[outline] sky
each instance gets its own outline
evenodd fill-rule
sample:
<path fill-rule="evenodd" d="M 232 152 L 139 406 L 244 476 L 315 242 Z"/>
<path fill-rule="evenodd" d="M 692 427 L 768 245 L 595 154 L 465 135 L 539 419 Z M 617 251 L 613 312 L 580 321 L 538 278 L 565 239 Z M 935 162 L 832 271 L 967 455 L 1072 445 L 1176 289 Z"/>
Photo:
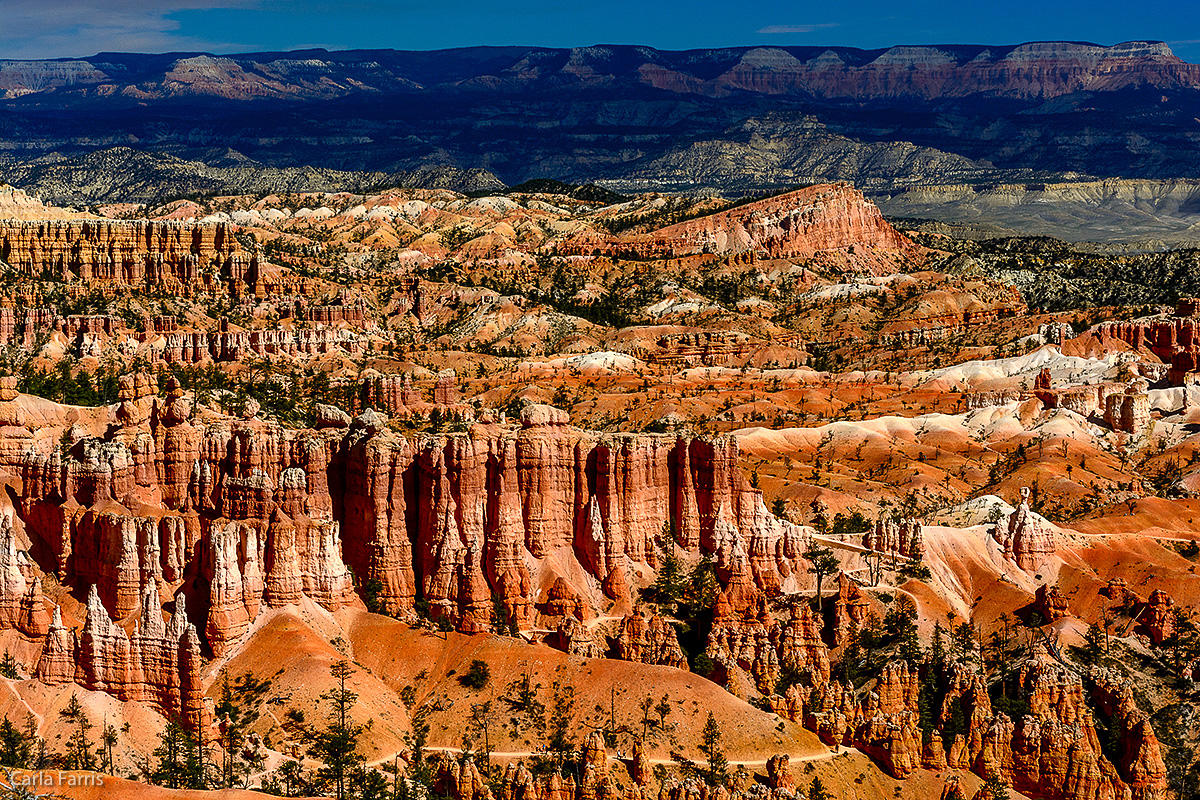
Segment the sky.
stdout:
<path fill-rule="evenodd" d="M 269 50 L 383 48 L 424 50 L 485 44 L 569 47 L 596 44 L 644 44 L 664 50 L 745 45 L 841 45 L 871 49 L 900 44 L 1010 44 L 1040 40 L 1072 40 L 1110 44 L 1132 40 L 1166 40 L 1179 57 L 1200 64 L 1200 3 L 1195 0 L 990 0 L 857 0 L 851 3 L 797 0 L 696 0 L 590 0 L 277 0 L 0 0 L 0 58 L 52 58 L 89 56 L 101 51 L 238 53 Z"/>

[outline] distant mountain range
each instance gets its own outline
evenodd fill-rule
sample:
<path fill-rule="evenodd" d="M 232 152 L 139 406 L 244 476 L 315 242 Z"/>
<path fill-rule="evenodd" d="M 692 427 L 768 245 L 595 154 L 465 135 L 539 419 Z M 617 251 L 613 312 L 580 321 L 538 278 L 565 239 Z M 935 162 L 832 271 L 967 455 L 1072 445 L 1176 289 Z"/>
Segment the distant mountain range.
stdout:
<path fill-rule="evenodd" d="M 1109 47 L 1085 43 L 1040 42 L 1009 46 L 904 46 L 868 51 L 838 47 L 746 47 L 669 52 L 634 45 L 583 48 L 485 47 L 423 52 L 314 50 L 222 56 L 206 54 L 102 54 L 82 60 L 0 61 L 0 178 L 58 201 L 145 200 L 190 193 L 265 188 L 360 189 L 392 181 L 480 190 L 546 176 L 576 183 L 597 182 L 619 191 L 710 187 L 734 193 L 830 179 L 850 180 L 871 193 L 891 193 L 910 185 L 1019 183 L 1104 177 L 1200 179 L 1200 66 L 1179 60 L 1163 42 L 1129 42 Z"/>

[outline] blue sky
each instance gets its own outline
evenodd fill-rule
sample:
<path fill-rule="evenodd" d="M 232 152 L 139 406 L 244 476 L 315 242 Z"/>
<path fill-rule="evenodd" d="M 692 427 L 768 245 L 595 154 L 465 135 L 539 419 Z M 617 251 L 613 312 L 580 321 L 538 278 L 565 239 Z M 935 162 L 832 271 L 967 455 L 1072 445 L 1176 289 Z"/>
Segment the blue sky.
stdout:
<path fill-rule="evenodd" d="M 198 50 L 226 53 L 320 47 L 331 49 L 368 48 L 429 49 L 486 44 L 525 44 L 575 46 L 602 43 L 634 43 L 669 49 L 756 44 L 833 44 L 873 48 L 905 43 L 972 43 L 1005 44 L 1052 39 L 1093 41 L 1106 44 L 1135 39 L 1167 40 L 1181 58 L 1200 63 L 1200 3 L 1195 0 L 1097 0 L 1069 2 L 1062 0 L 902 0 L 859 0 L 847 3 L 758 0 L 754 3 L 702 0 L 691 3 L 647 0 L 457 0 L 414 2 L 406 0 L 9 0 L 0 0 L 0 58 L 79 57 L 106 50 L 152 52 Z"/>

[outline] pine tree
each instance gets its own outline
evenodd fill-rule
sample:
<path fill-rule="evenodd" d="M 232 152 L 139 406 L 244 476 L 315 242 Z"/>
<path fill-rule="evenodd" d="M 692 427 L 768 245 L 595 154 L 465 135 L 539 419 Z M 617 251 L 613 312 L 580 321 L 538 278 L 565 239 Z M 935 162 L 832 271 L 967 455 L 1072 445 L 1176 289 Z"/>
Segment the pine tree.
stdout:
<path fill-rule="evenodd" d="M 409 765 L 408 778 L 420 786 L 429 787 L 432 782 L 432 775 L 429 765 L 426 761 L 425 753 L 430 727 L 428 720 L 428 708 L 422 705 L 410 718 L 411 731 L 404 736 L 405 743 L 409 750 Z"/>
<path fill-rule="evenodd" d="M 475 703 L 471 705 L 471 725 L 482 737 L 483 745 L 481 753 L 485 775 L 490 775 L 491 745 L 491 731 L 497 715 L 494 710 L 494 705 L 492 699 L 481 703 Z"/>
<path fill-rule="evenodd" d="M 90 737 L 90 732 L 94 725 L 88 718 L 76 694 L 72 695 L 67 707 L 59 712 L 61 718 L 74 724 L 74 729 L 67 742 L 67 750 L 63 758 L 64 768 L 75 770 L 94 770 L 97 764 Z"/>
<path fill-rule="evenodd" d="M 575 704 L 575 696 L 574 687 L 555 681 L 552 685 L 552 694 L 551 713 L 548 721 L 549 733 L 547 744 L 551 752 L 562 753 L 573 750 L 574 745 L 571 722 Z"/>
<path fill-rule="evenodd" d="M 221 768 L 224 787 L 231 787 L 235 785 L 237 767 L 236 754 L 242 743 L 244 726 L 241 719 L 241 711 L 238 704 L 227 671 L 222 676 L 222 684 L 220 696 L 215 708 L 216 715 L 222 722 L 217 740 L 222 749 L 223 757 Z"/>
<path fill-rule="evenodd" d="M 839 569 L 840 563 L 831 549 L 818 545 L 814 541 L 802 555 L 811 565 L 808 571 L 816 577 L 817 610 L 820 611 L 822 603 L 821 590 L 824 577 L 832 574 Z"/>
<path fill-rule="evenodd" d="M 38 720 L 31 712 L 26 714 L 26 721 L 24 733 L 25 740 L 29 743 L 30 751 L 25 767 L 29 769 L 42 769 L 50 765 L 45 740 L 38 735 Z"/>
<path fill-rule="evenodd" d="M 708 764 L 705 779 L 708 784 L 714 786 L 724 785 L 728 777 L 728 761 L 721 747 L 721 733 L 714 716 L 710 710 L 702 734 L 702 742 L 699 748 L 700 752 L 705 755 Z"/>
<path fill-rule="evenodd" d="M 114 774 L 114 755 L 113 751 L 118 739 L 117 732 L 115 728 L 108 722 L 106 717 L 102 730 L 101 739 L 101 771 L 110 774 Z"/>
<path fill-rule="evenodd" d="M 346 681 L 353 672 L 347 661 L 341 660 L 332 664 L 331 673 L 337 681 L 337 687 L 322 694 L 321 698 L 331 702 L 325 729 L 315 732 L 309 753 L 322 762 L 323 766 L 317 770 L 317 778 L 332 789 L 336 800 L 344 800 L 347 796 L 347 782 L 352 772 L 364 762 L 364 758 L 357 752 L 358 741 L 365 727 L 352 723 L 349 713 L 359 696 L 346 688 Z"/>
<path fill-rule="evenodd" d="M 776 496 L 772 503 L 771 511 L 774 516 L 780 519 L 787 519 L 787 509 L 786 502 L 782 496 Z"/>
<path fill-rule="evenodd" d="M 929 659 L 932 668 L 937 672 L 939 676 L 945 671 L 946 663 L 946 654 L 943 629 L 940 622 L 936 622 L 934 627 Z"/>
<path fill-rule="evenodd" d="M 278 771 L 283 784 L 285 796 L 290 797 L 298 796 L 304 784 L 304 773 L 302 764 L 298 760 L 290 759 L 279 766 Z"/>
<path fill-rule="evenodd" d="M 664 694 L 654 709 L 659 718 L 658 725 L 661 731 L 666 728 L 666 718 L 671 715 L 672 707 L 670 703 L 669 694 L 665 693 Z"/>
<path fill-rule="evenodd" d="M 983 783 L 983 789 L 990 796 L 991 800 L 1009 800 L 1010 795 L 1008 786 L 998 772 L 993 771 L 989 771 Z"/>
<path fill-rule="evenodd" d="M 1082 655 L 1084 663 L 1091 665 L 1099 663 L 1103 655 L 1105 647 L 1105 638 L 1104 631 L 1097 625 L 1089 625 L 1082 650 Z"/>
<path fill-rule="evenodd" d="M 808 800 L 832 800 L 832 796 L 824 786 L 819 777 L 814 776 L 808 792 Z"/>
<path fill-rule="evenodd" d="M 223 786 L 232 787 L 247 770 L 249 765 L 242 763 L 238 754 L 245 740 L 246 732 L 260 717 L 255 703 L 269 690 L 270 682 L 257 680 L 251 672 L 245 672 L 231 682 L 227 671 L 222 676 L 221 692 L 215 708 L 216 714 L 221 723 L 217 741 L 223 751 L 223 761 L 221 768 Z"/>
<path fill-rule="evenodd" d="M 169 721 L 160 736 L 159 744 L 152 754 L 153 758 L 157 760 L 157 766 L 147 776 L 152 783 L 174 789 L 191 788 L 204 788 L 203 767 L 200 758 L 199 747 L 185 729 L 174 721 Z"/>
<path fill-rule="evenodd" d="M 681 562 L 674 554 L 669 552 L 660 563 L 654 582 L 645 593 L 648 599 L 658 604 L 668 611 L 673 611 L 683 592 L 683 568 Z"/>
<path fill-rule="evenodd" d="M 374 769 L 357 766 L 349 774 L 349 782 L 353 787 L 353 797 L 357 800 L 390 800 L 394 791 L 382 773 Z"/>
<path fill-rule="evenodd" d="M 684 587 L 684 598 L 687 608 L 683 611 L 686 617 L 694 619 L 710 612 L 715 603 L 720 588 L 716 573 L 716 567 L 710 556 L 705 554 L 691 571 Z"/>
<path fill-rule="evenodd" d="M 16 727 L 7 716 L 0 723 L 0 766 L 22 768 L 27 768 L 32 754 L 32 744 L 25 732 Z"/>
<path fill-rule="evenodd" d="M 304 771 L 300 762 L 294 759 L 287 759 L 269 776 L 264 778 L 261 785 L 263 791 L 277 796 L 288 797 L 297 797 L 307 795 Z"/>
<path fill-rule="evenodd" d="M 859 633 L 857 629 L 851 629 L 839 665 L 840 676 L 842 681 L 852 686 L 859 684 L 859 668 L 863 655 Z"/>

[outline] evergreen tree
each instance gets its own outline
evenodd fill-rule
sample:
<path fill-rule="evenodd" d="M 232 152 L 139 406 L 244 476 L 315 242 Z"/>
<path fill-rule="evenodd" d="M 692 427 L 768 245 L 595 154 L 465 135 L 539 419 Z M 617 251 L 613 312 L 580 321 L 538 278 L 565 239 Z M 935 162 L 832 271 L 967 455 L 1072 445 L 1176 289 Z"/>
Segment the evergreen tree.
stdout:
<path fill-rule="evenodd" d="M 693 619 L 710 612 L 715 603 L 717 595 L 720 589 L 716 574 L 716 567 L 710 556 L 705 554 L 691 571 L 684 587 L 684 595 L 683 599 L 687 608 L 681 612 L 685 616 Z"/>
<path fill-rule="evenodd" d="M 90 733 L 94 725 L 88 718 L 76 694 L 72 695 L 67 707 L 59 712 L 61 718 L 71 723 L 74 729 L 67 742 L 67 749 L 62 759 L 64 768 L 74 770 L 95 770 L 97 763 L 90 737 Z"/>
<path fill-rule="evenodd" d="M 977 651 L 974 626 L 969 622 L 965 621 L 952 630 L 952 643 L 955 656 L 961 662 L 968 664 L 975 662 Z"/>
<path fill-rule="evenodd" d="M 660 563 L 654 583 L 643 592 L 647 600 L 658 604 L 668 611 L 673 612 L 675 605 L 680 599 L 683 593 L 684 576 L 682 563 L 672 552 L 668 552 Z"/>
<path fill-rule="evenodd" d="M 552 693 L 551 712 L 548 725 L 549 733 L 547 744 L 551 752 L 562 753 L 573 750 L 574 746 L 571 721 L 575 704 L 575 696 L 574 687 L 555 681 L 552 685 Z"/>
<path fill-rule="evenodd" d="M 485 775 L 490 775 L 491 743 L 491 730 L 496 717 L 493 701 L 489 700 L 481 703 L 475 703 L 471 705 L 471 725 L 482 736 L 483 746 L 480 752 L 483 760 L 483 768 Z"/>
<path fill-rule="evenodd" d="M 221 769 L 223 785 L 227 787 L 235 786 L 240 777 L 246 773 L 247 765 L 241 762 L 239 754 L 246 737 L 246 732 L 260 717 L 255 703 L 269 690 L 270 682 L 257 680 L 251 672 L 245 672 L 231 682 L 227 671 L 222 676 L 221 692 L 215 708 L 216 714 L 221 723 L 218 741 L 223 753 Z"/>
<path fill-rule="evenodd" d="M 110 774 L 114 774 L 114 755 L 113 751 L 118 739 L 117 732 L 115 728 L 108 722 L 106 717 L 102 731 L 101 738 L 101 771 Z"/>
<path fill-rule="evenodd" d="M 817 608 L 820 612 L 822 603 L 821 592 L 824 577 L 832 574 L 839 569 L 839 562 L 832 550 L 813 542 L 802 555 L 811 565 L 808 571 L 816 577 L 816 586 Z"/>
<path fill-rule="evenodd" d="M 699 750 L 706 757 L 708 766 L 704 778 L 709 785 L 716 786 L 724 785 L 728 777 L 728 761 L 721 747 L 721 733 L 714 716 L 710 710 L 702 734 L 702 740 Z"/>
<path fill-rule="evenodd" d="M 359 696 L 346 688 L 346 681 L 353 672 L 347 661 L 341 660 L 332 664 L 331 673 L 337 681 L 337 687 L 322 694 L 321 698 L 331 702 L 326 727 L 314 733 L 309 753 L 324 764 L 316 772 L 318 780 L 332 789 L 335 800 L 344 800 L 347 796 L 347 782 L 352 772 L 363 763 L 364 759 L 358 752 L 358 741 L 365 728 L 351 721 L 349 713 Z"/>
<path fill-rule="evenodd" d="M 863 653 L 858 629 L 851 629 L 838 668 L 840 680 L 852 686 L 857 685 L 860 677 L 859 673 L 860 665 L 863 659 Z"/>
<path fill-rule="evenodd" d="M 929 660 L 932 669 L 936 671 L 939 676 L 945 672 L 946 664 L 946 654 L 944 638 L 944 633 L 940 622 L 936 622 L 934 627 L 930 649 Z"/>
<path fill-rule="evenodd" d="M 516 619 L 504 602 L 502 597 L 497 593 L 492 593 L 492 610 L 490 624 L 493 634 L 501 636 L 511 636 L 515 637 L 519 635 L 519 629 Z"/>
<path fill-rule="evenodd" d="M 27 768 L 31 759 L 33 743 L 29 739 L 25 732 L 15 726 L 7 716 L 0 723 L 0 766 L 22 768 Z"/>
<path fill-rule="evenodd" d="M 47 753 L 46 742 L 38 734 L 38 721 L 32 712 L 26 714 L 26 723 L 24 732 L 25 740 L 29 743 L 30 751 L 26 765 L 27 769 L 42 769 L 49 766 L 50 760 Z"/>
<path fill-rule="evenodd" d="M 425 757 L 425 753 L 430 727 L 428 720 L 428 710 L 427 706 L 421 706 L 411 717 L 411 731 L 404 738 L 405 743 L 409 750 L 409 762 L 408 778 L 417 784 L 429 788 L 432 783 L 432 773 Z"/>
<path fill-rule="evenodd" d="M 303 767 L 300 762 L 294 759 L 288 759 L 281 764 L 271 775 L 263 780 L 261 787 L 264 792 L 285 797 L 300 797 L 308 794 Z"/>
<path fill-rule="evenodd" d="M 152 783 L 174 789 L 191 788 L 204 788 L 203 769 L 199 747 L 186 730 L 175 721 L 168 721 L 160 737 L 159 744 L 152 754 L 153 758 L 157 760 L 157 766 L 146 776 Z"/>
<path fill-rule="evenodd" d="M 490 679 L 490 670 L 486 662 L 480 659 L 474 659 L 465 673 L 459 677 L 459 684 L 476 690 L 484 688 L 488 683 Z"/>
<path fill-rule="evenodd" d="M 1010 795 L 1008 786 L 998 772 L 993 771 L 989 771 L 983 783 L 982 789 L 985 790 L 992 800 L 1009 800 Z"/>
<path fill-rule="evenodd" d="M 786 502 L 782 496 L 776 496 L 772 503 L 771 511 L 774 516 L 780 519 L 787 519 L 787 509 Z"/>
<path fill-rule="evenodd" d="M 349 782 L 353 788 L 352 797 L 356 800 L 390 800 L 394 791 L 384 776 L 378 770 L 357 766 L 349 773 Z"/>
<path fill-rule="evenodd" d="M 823 784 L 818 776 L 814 776 L 808 791 L 808 800 L 833 800 L 832 796 Z"/>
<path fill-rule="evenodd" d="M 654 709 L 659 718 L 659 727 L 661 731 L 666 728 L 666 719 L 671 713 L 672 709 L 668 693 L 664 694 Z"/>
<path fill-rule="evenodd" d="M 1089 625 L 1080 655 L 1085 664 L 1092 665 L 1099 663 L 1104 653 L 1105 647 L 1105 636 L 1103 631 L 1098 625 Z"/>
<path fill-rule="evenodd" d="M 923 654 L 920 644 L 915 618 L 911 616 L 905 616 L 900 631 L 897 653 L 900 658 L 913 665 L 921 663 L 923 659 Z"/>

